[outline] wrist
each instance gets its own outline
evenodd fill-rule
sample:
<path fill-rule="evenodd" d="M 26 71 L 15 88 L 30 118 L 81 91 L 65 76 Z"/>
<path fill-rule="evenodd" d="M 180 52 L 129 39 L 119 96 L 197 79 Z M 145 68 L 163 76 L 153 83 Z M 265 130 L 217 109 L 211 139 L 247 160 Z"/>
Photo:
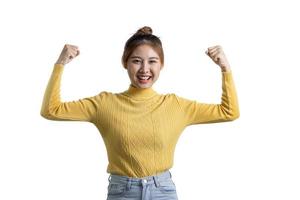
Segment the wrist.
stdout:
<path fill-rule="evenodd" d="M 230 67 L 221 67 L 221 71 L 224 72 L 231 72 L 231 71 Z"/>
<path fill-rule="evenodd" d="M 59 64 L 64 65 L 67 64 L 61 60 L 57 60 L 55 64 Z"/>
<path fill-rule="evenodd" d="M 220 66 L 222 72 L 230 72 L 231 70 L 230 66 L 228 65 L 230 64 L 223 65 L 225 64 L 221 65 L 223 64 L 218 65 Z"/>
<path fill-rule="evenodd" d="M 61 62 L 56 62 L 55 65 L 60 65 L 64 66 L 66 64 Z"/>

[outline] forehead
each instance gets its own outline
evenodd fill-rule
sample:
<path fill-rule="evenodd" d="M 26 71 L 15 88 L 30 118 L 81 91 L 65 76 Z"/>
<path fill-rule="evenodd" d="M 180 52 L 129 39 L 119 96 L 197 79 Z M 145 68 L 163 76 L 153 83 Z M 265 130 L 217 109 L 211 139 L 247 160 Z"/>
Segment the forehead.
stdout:
<path fill-rule="evenodd" d="M 159 56 L 155 50 L 154 48 L 149 45 L 143 44 L 144 45 L 139 45 L 139 46 L 135 48 L 130 57 L 140 57 L 145 58 L 154 57 L 159 58 Z"/>

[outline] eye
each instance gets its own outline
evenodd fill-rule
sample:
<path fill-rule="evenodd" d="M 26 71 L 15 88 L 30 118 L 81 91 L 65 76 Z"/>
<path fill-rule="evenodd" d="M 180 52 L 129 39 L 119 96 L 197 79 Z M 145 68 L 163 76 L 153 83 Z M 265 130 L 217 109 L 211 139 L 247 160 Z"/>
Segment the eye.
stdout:
<path fill-rule="evenodd" d="M 134 63 L 139 63 L 141 61 L 136 59 L 131 61 Z"/>
<path fill-rule="evenodd" d="M 152 60 L 148 62 L 152 63 L 156 63 L 158 61 L 154 60 Z"/>

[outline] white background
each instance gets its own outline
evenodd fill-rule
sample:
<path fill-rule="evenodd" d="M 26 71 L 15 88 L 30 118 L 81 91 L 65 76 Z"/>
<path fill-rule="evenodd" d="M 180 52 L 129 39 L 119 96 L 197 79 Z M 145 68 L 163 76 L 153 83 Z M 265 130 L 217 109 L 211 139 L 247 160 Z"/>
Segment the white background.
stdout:
<path fill-rule="evenodd" d="M 20 199 L 42 200 L 84 199 L 95 200 L 106 199 L 108 180 L 106 169 L 108 163 L 106 151 L 102 138 L 95 126 L 85 122 L 62 122 L 46 120 L 40 116 L 40 109 L 45 88 L 55 63 L 65 43 L 78 45 L 82 54 L 64 69 L 61 92 L 62 99 L 66 101 L 95 95 L 101 91 L 121 92 L 128 88 L 129 80 L 126 70 L 121 67 L 121 56 L 125 42 L 137 29 L 145 25 L 152 27 L 154 33 L 162 40 L 165 53 L 165 67 L 161 72 L 160 77 L 153 87 L 158 93 L 172 93 L 201 102 L 219 103 L 221 95 L 221 70 L 204 54 L 207 47 L 218 44 L 222 45 L 232 68 L 240 105 L 240 118 L 233 122 L 190 126 L 185 129 L 180 138 L 176 147 L 174 165 L 171 171 L 176 186 L 179 199 L 232 200 L 300 199 L 300 186 L 299 85 L 299 16 L 299 7 L 295 1 L 223 1 L 219 0 L 201 1 L 160 1 L 156 0 L 146 1 L 139 0 L 121 1 L 86 0 L 82 1 L 69 0 L 27 1 L 10 0 L 0 2 L 0 67 L 1 107 L 0 124 L 0 199 L 7 200 Z"/>

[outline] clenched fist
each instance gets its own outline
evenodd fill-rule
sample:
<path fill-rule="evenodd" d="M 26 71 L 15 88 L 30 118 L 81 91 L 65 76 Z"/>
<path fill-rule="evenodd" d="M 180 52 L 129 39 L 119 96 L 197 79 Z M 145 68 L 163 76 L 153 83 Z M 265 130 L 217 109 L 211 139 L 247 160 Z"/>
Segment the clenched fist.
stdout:
<path fill-rule="evenodd" d="M 57 64 L 62 64 L 64 65 L 70 62 L 71 61 L 80 54 L 80 52 L 77 46 L 73 45 L 65 44 L 65 45 L 56 63 Z"/>
<path fill-rule="evenodd" d="M 215 46 L 213 46 L 208 48 L 208 49 L 205 53 L 218 65 L 220 66 L 222 71 L 225 72 L 229 72 L 230 70 L 230 66 L 228 61 L 225 55 L 221 46 L 219 45 Z"/>

